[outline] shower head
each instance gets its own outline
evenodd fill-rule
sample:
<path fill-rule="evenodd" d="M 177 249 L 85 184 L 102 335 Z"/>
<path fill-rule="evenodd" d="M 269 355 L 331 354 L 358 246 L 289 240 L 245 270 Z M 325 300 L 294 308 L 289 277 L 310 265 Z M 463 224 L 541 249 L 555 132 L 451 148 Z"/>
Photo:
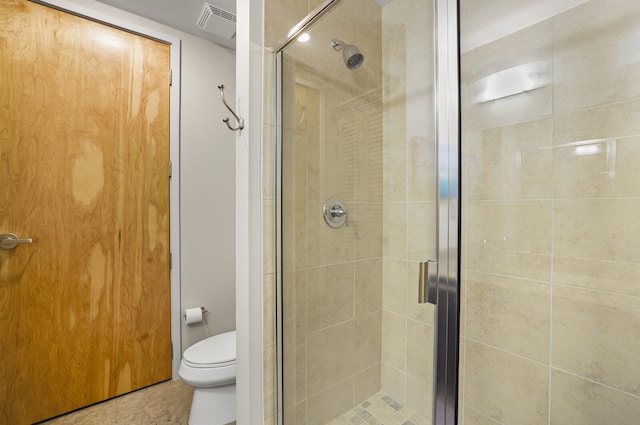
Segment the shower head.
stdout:
<path fill-rule="evenodd" d="M 364 60 L 364 55 L 360 51 L 357 46 L 349 44 L 337 39 L 332 39 L 331 46 L 337 51 L 342 50 L 343 54 L 343 59 L 348 69 L 353 70 L 359 68 L 362 64 Z"/>

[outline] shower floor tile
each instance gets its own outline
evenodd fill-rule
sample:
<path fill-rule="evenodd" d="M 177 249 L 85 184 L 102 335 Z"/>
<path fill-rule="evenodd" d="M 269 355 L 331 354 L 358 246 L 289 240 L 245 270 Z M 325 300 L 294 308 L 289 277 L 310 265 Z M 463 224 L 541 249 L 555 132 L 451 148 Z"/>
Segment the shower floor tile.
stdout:
<path fill-rule="evenodd" d="M 430 425 L 430 421 L 393 399 L 383 392 L 378 392 L 365 401 L 325 425 Z"/>

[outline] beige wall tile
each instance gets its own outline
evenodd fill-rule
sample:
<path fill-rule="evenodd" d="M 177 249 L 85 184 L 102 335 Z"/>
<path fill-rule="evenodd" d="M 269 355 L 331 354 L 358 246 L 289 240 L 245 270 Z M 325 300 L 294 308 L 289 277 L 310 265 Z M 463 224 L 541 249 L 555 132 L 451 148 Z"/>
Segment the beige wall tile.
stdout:
<path fill-rule="evenodd" d="M 391 312 L 404 316 L 406 312 L 405 308 L 406 300 L 407 262 L 400 259 L 385 257 L 383 261 L 382 301 L 382 309 Z"/>
<path fill-rule="evenodd" d="M 355 375 L 354 380 L 354 405 L 362 402 L 377 392 L 381 389 L 381 363 L 376 363 L 375 365 Z"/>
<path fill-rule="evenodd" d="M 383 194 L 383 129 L 381 95 L 382 95 L 380 88 L 377 93 L 367 97 L 369 106 L 363 112 L 364 116 L 360 118 L 359 137 L 357 145 L 356 166 L 356 188 L 355 199 L 359 202 L 381 202 Z"/>
<path fill-rule="evenodd" d="M 308 266 L 311 267 L 346 262 L 355 260 L 354 235 L 354 226 L 345 226 L 335 229 L 328 226 L 325 222 L 322 214 L 322 210 L 324 202 L 307 202 L 307 235 L 308 241 L 307 254 Z"/>
<path fill-rule="evenodd" d="M 330 326 L 354 318 L 354 263 L 342 264 L 308 269 L 307 292 L 307 330 L 310 332 Z"/>
<path fill-rule="evenodd" d="M 636 335 L 640 325 L 640 302 L 638 298 L 565 287 L 556 287 L 553 293 L 553 327 L 552 356 L 553 366 L 631 393 L 640 396 L 640 370 L 637 366 L 637 362 L 640 357 L 640 340 L 629 336 Z"/>
<path fill-rule="evenodd" d="M 406 127 L 403 123 L 406 123 L 406 98 L 403 76 L 396 75 L 396 71 L 387 70 L 385 72 L 385 82 L 389 82 L 384 88 L 383 120 L 385 124 L 383 142 L 383 149 L 390 149 L 393 147 L 399 147 L 407 144 Z M 394 186 L 388 184 L 386 174 L 383 175 L 384 197 L 386 199 L 390 196 L 394 196 L 393 191 L 390 189 Z M 397 168 L 400 164 L 391 162 L 387 159 L 388 153 L 384 151 L 384 171 L 393 165 Z M 399 196 L 399 194 L 394 195 Z"/>
<path fill-rule="evenodd" d="M 405 317 L 384 311 L 382 314 L 382 361 L 402 371 L 406 371 L 406 325 L 407 321 Z"/>
<path fill-rule="evenodd" d="M 472 270 L 495 274 L 502 274 L 536 280 L 549 281 L 551 261 L 551 201 L 518 201 L 476 202 L 470 201 L 467 208 L 466 243 L 468 251 L 467 260 L 467 267 Z"/>
<path fill-rule="evenodd" d="M 552 109 L 552 90 L 550 84 L 538 89 L 481 103 L 476 100 L 473 93 L 479 90 L 472 87 L 463 87 L 462 105 L 466 109 L 462 115 L 466 118 L 462 134 L 464 139 L 467 126 L 471 128 L 489 128 L 505 126 L 535 120 L 550 116 Z M 494 72 L 499 72 L 510 68 L 502 68 L 496 67 Z M 546 65 L 548 74 L 550 72 L 550 61 Z M 505 51 L 500 54 L 509 57 L 509 53 Z M 478 81 L 470 80 L 477 84 Z M 461 61 L 465 61 L 464 55 Z M 476 121 L 483 124 L 475 124 Z"/>
<path fill-rule="evenodd" d="M 462 333 L 459 339 L 459 351 L 458 374 L 458 409 L 457 411 L 460 424 L 463 425 L 465 424 L 466 415 L 466 411 L 465 392 L 464 390 L 466 386 L 465 382 L 466 358 L 466 338 Z M 436 379 L 435 376 L 435 370 L 434 373 L 434 379 Z"/>
<path fill-rule="evenodd" d="M 552 374 L 551 401 L 551 425 L 590 425 L 613 424 L 631 424 L 640 417 L 640 399 L 631 395 L 560 371 L 554 370 Z"/>
<path fill-rule="evenodd" d="M 554 110 L 559 112 L 577 109 L 599 104 L 620 101 L 640 96 L 640 84 L 635 77 L 640 71 L 640 64 L 637 52 L 637 18 L 640 18 L 640 6 L 635 1 L 621 1 L 614 7 L 603 6 L 604 2 L 592 2 L 584 7 L 574 9 L 556 19 L 554 27 Z"/>
<path fill-rule="evenodd" d="M 431 387 L 433 383 L 434 368 L 433 363 L 434 335 L 432 326 L 410 320 L 407 320 L 407 373 L 411 379 L 416 379 L 426 386 Z M 409 396 L 410 391 L 408 390 L 407 400 L 411 399 Z"/>
<path fill-rule="evenodd" d="M 422 160 L 435 159 L 432 153 L 435 147 L 435 101 L 433 87 L 433 81 L 428 79 L 424 76 L 422 79 L 412 82 L 408 82 L 405 88 L 406 94 L 406 141 L 409 146 L 425 145 L 423 149 L 413 151 L 414 154 L 422 154 L 421 158 L 417 156 L 408 158 L 408 169 L 411 174 L 417 171 L 415 165 L 414 160 Z M 423 162 L 426 167 L 423 171 L 427 172 L 426 177 L 430 177 L 436 173 L 429 173 L 434 170 L 435 163 Z M 420 197 L 421 191 L 413 195 L 419 195 L 415 198 L 411 197 L 412 193 L 410 189 L 410 199 L 421 200 L 433 199 L 433 195 L 427 195 L 427 198 Z M 409 63 L 407 67 L 407 74 L 419 72 L 413 63 Z M 424 178 L 422 172 L 415 177 Z M 426 58 L 427 55 L 420 54 L 415 55 Z M 423 181 L 419 179 L 415 182 L 419 184 Z"/>
<path fill-rule="evenodd" d="M 388 363 L 383 362 L 381 365 L 381 376 L 382 390 L 395 400 L 401 403 L 404 403 L 406 399 L 406 373 L 394 367 Z"/>
<path fill-rule="evenodd" d="M 638 257 L 637 253 L 640 252 L 640 241 L 637 237 L 640 232 L 640 223 L 637 219 L 637 212 L 640 207 L 640 199 L 626 198 L 624 199 L 591 199 L 559 200 L 555 202 L 554 215 L 554 251 L 556 255 L 566 257 L 576 257 L 636 263 Z"/>
<path fill-rule="evenodd" d="M 385 203 L 383 206 L 384 221 L 383 232 L 383 251 L 385 256 L 400 258 L 407 258 L 407 207 L 405 203 Z"/>
<path fill-rule="evenodd" d="M 283 416 L 283 423 L 285 424 L 306 425 L 307 421 L 306 405 L 306 401 L 290 407 L 284 409 Z"/>
<path fill-rule="evenodd" d="M 284 271 L 291 271 L 305 268 L 307 264 L 307 204 L 305 201 L 285 200 L 282 203 L 282 221 L 283 225 L 282 234 L 282 245 L 283 265 Z M 274 236 L 272 234 L 269 238 L 265 238 L 265 244 L 269 243 L 274 244 L 273 240 Z M 274 226 L 273 223 L 270 225 L 272 230 Z"/>
<path fill-rule="evenodd" d="M 353 394 L 354 382 L 353 377 L 342 381 L 338 381 L 332 386 L 320 393 L 309 398 L 307 402 L 307 425 L 322 425 L 330 421 L 349 409 L 353 407 Z"/>
<path fill-rule="evenodd" d="M 430 36 L 432 30 L 434 26 L 434 7 L 425 7 L 424 3 L 418 0 L 405 1 L 405 19 L 407 36 L 405 60 L 407 64 L 407 82 L 409 85 L 425 79 L 431 80 L 434 67 L 433 50 L 434 46 Z M 419 34 L 423 36 L 416 36 Z"/>
<path fill-rule="evenodd" d="M 554 164 L 563 164 L 553 168 L 553 189 L 555 198 L 577 198 L 615 196 L 616 181 L 614 176 L 616 171 L 615 163 L 616 157 L 611 158 L 611 145 L 614 141 L 577 146 L 573 145 L 558 146 L 553 150 Z M 594 149 L 593 154 L 585 155 L 578 154 L 581 149 Z"/>
<path fill-rule="evenodd" d="M 369 313 L 381 310 L 382 304 L 382 258 L 376 258 L 374 259 L 357 261 L 355 264 L 355 313 L 356 317 Z"/>
<path fill-rule="evenodd" d="M 640 180 L 637 175 L 637 165 L 640 160 L 640 138 L 636 137 L 630 137 L 623 140 L 616 140 L 615 145 L 616 154 L 615 161 L 615 190 L 616 196 L 622 197 L 629 196 L 640 197 Z"/>
<path fill-rule="evenodd" d="M 640 156 L 637 134 L 640 129 L 633 117 L 640 113 L 640 106 L 637 99 L 619 104 L 607 105 L 557 116 L 555 120 L 555 140 L 556 146 L 554 154 L 556 163 L 561 163 L 563 167 L 555 167 L 554 174 L 555 194 L 559 197 L 581 198 L 599 196 L 638 196 L 640 192 L 640 184 L 635 176 L 637 160 Z M 583 141 L 580 146 L 571 144 Z"/>
<path fill-rule="evenodd" d="M 355 344 L 354 371 L 357 373 L 369 368 L 376 364 L 380 363 L 381 359 L 381 312 L 375 312 L 367 315 L 358 317 L 354 320 L 355 332 Z"/>
<path fill-rule="evenodd" d="M 264 377 L 264 391 L 263 395 L 264 401 L 264 419 L 274 416 L 275 412 L 276 397 L 275 394 L 275 347 L 264 348 L 263 353 Z"/>
<path fill-rule="evenodd" d="M 437 222 L 437 203 L 434 201 L 426 202 L 412 202 L 407 204 L 407 214 L 408 220 L 407 239 L 408 259 L 415 261 L 424 261 L 437 258 L 437 232 L 436 228 Z"/>
<path fill-rule="evenodd" d="M 554 117 L 554 144 L 558 146 L 573 142 L 598 139 L 615 139 L 628 136 L 637 136 L 640 132 L 640 123 L 635 119 L 640 113 L 640 99 L 634 99 L 624 102 L 604 105 L 568 113 L 558 114 Z"/>
<path fill-rule="evenodd" d="M 433 129 L 429 128 L 427 129 L 421 129 L 419 135 L 411 138 L 407 147 L 408 151 L 407 168 L 407 192 L 408 200 L 413 201 L 433 201 L 437 196 L 436 190 L 437 186 L 436 182 L 437 176 L 435 146 L 433 135 Z M 430 112 L 424 112 L 425 116 L 417 118 L 418 120 L 429 122 Z M 433 99 L 426 98 L 423 102 L 433 104 Z"/>
<path fill-rule="evenodd" d="M 275 273 L 275 243 L 273 237 L 265 237 L 263 240 L 263 274 L 271 274 Z M 275 200 L 265 200 L 262 202 L 263 218 L 263 235 L 275 235 Z"/>
<path fill-rule="evenodd" d="M 276 199 L 275 176 L 275 141 L 274 137 L 275 133 L 275 127 L 272 125 L 264 124 L 263 127 L 262 168 L 262 200 L 272 200 Z"/>
<path fill-rule="evenodd" d="M 559 1 L 549 0 L 542 0 L 532 3 L 525 0 L 518 0 L 506 2 L 499 0 L 486 0 L 480 3 L 476 2 L 464 2 L 461 11 L 461 19 L 463 23 L 461 27 L 462 34 L 461 36 L 463 52 L 502 39 L 509 39 L 509 35 L 529 26 L 540 20 L 553 16 L 557 9 Z"/>
<path fill-rule="evenodd" d="M 473 409 L 469 408 L 468 406 L 464 406 L 464 417 L 462 421 L 461 420 L 461 425 L 502 425 L 501 423 L 494 420 Z"/>
<path fill-rule="evenodd" d="M 307 391 L 308 397 L 325 390 L 336 383 L 353 375 L 354 371 L 354 325 L 352 320 L 344 323 L 309 334 L 307 338 Z M 350 394 L 352 399 L 352 391 Z"/>
<path fill-rule="evenodd" d="M 523 23 L 530 17 L 513 7 L 512 13 L 520 14 L 519 32 L 508 32 L 509 36 L 467 52 L 466 47 L 461 58 L 462 71 L 462 95 L 463 125 L 476 129 L 484 129 L 504 126 L 539 119 L 551 115 L 553 103 L 552 74 L 552 37 L 553 23 L 549 21 Z M 481 97 L 491 85 L 509 84 L 496 73 L 510 69 L 516 66 L 522 66 L 524 71 L 530 76 L 534 76 L 535 89 L 492 100 Z M 510 23 L 499 15 L 487 15 L 483 28 L 495 28 L 497 19 L 502 25 Z M 468 16 L 467 6 L 462 6 L 462 13 Z M 468 38 L 462 42 L 468 44 L 472 39 Z M 512 8 L 513 4 L 509 3 L 508 9 Z M 477 36 L 476 41 L 484 38 Z"/>
<path fill-rule="evenodd" d="M 465 309 L 466 323 L 466 335 L 471 339 L 544 363 L 549 363 L 551 285 L 547 284 L 493 275 L 469 272 L 465 281 L 465 295 L 470 301 Z"/>
<path fill-rule="evenodd" d="M 397 144 L 399 145 L 385 146 L 383 149 L 384 160 L 383 175 L 383 198 L 385 202 L 396 201 L 403 201 L 407 199 L 407 146 L 404 144 Z"/>
<path fill-rule="evenodd" d="M 263 280 L 263 345 L 265 348 L 275 346 L 276 342 L 275 325 L 275 306 L 276 274 L 270 274 L 268 275 L 264 275 Z"/>
<path fill-rule="evenodd" d="M 523 251 L 534 254 L 545 254 L 551 251 L 551 203 L 544 201 L 497 201 L 495 202 L 470 202 L 469 207 L 469 243 L 481 243 L 490 247 L 506 251 Z"/>
<path fill-rule="evenodd" d="M 542 281 L 549 281 L 551 272 L 551 258 L 550 253 L 540 254 L 527 253 L 526 251 L 513 250 L 503 250 L 498 248 L 483 246 L 486 244 L 473 244 L 469 243 L 467 246 L 467 265 L 468 269 L 489 274 L 497 274 L 527 279 Z"/>
<path fill-rule="evenodd" d="M 469 170 L 478 180 L 479 184 L 470 186 L 477 190 L 468 194 L 469 199 L 539 199 L 552 198 L 552 148 L 553 142 L 552 137 L 553 121 L 549 118 L 497 128 L 482 130 L 482 142 L 470 148 L 472 154 L 481 149 L 482 154 L 477 157 L 482 160 L 472 164 L 478 170 Z"/>
<path fill-rule="evenodd" d="M 433 415 L 433 385 L 430 383 L 426 383 L 422 380 L 416 379 L 409 375 L 407 378 L 406 402 L 406 406 L 413 410 L 423 417 L 430 419 Z"/>
<path fill-rule="evenodd" d="M 287 408 L 298 404 L 306 399 L 306 373 L 307 369 L 306 348 L 307 340 L 305 336 L 297 339 L 283 339 L 283 346 L 283 405 Z"/>
<path fill-rule="evenodd" d="M 275 69 L 274 62 L 275 56 L 271 51 L 265 50 L 263 57 L 263 125 L 270 126 L 275 126 L 275 80 Z M 265 153 L 263 149 L 263 159 L 265 158 L 264 153 Z"/>
<path fill-rule="evenodd" d="M 324 119 L 335 124 L 326 128 L 326 136 L 317 140 L 309 139 L 308 152 L 308 199 L 312 200 L 323 201 L 332 196 L 337 196 L 352 202 L 355 198 L 355 174 L 356 150 L 358 131 L 358 124 L 353 117 L 343 116 L 344 111 L 332 110 L 328 107 L 329 112 Z"/>
<path fill-rule="evenodd" d="M 553 279 L 554 283 L 581 287 L 587 289 L 599 290 L 603 291 L 635 296 L 640 296 L 640 285 L 638 285 L 638 276 L 640 276 L 640 264 L 600 260 L 598 259 L 572 258 L 556 256 L 553 262 Z"/>
<path fill-rule="evenodd" d="M 283 338 L 287 339 L 291 339 L 306 335 L 307 330 L 306 326 L 307 320 L 307 295 L 306 291 L 307 281 L 307 270 L 293 272 L 284 272 L 282 280 L 282 320 Z"/>
<path fill-rule="evenodd" d="M 509 424 L 528 425 L 547 424 L 548 415 L 549 381 L 549 368 L 542 365 L 508 353 L 480 344 L 466 340 L 465 377 L 465 404 L 501 423 Z"/>
<path fill-rule="evenodd" d="M 356 203 L 351 206 L 347 206 L 350 212 L 355 212 L 350 217 L 350 226 L 354 226 L 355 230 L 355 256 L 356 260 L 373 258 L 382 256 L 382 240 L 383 214 L 382 203 Z"/>

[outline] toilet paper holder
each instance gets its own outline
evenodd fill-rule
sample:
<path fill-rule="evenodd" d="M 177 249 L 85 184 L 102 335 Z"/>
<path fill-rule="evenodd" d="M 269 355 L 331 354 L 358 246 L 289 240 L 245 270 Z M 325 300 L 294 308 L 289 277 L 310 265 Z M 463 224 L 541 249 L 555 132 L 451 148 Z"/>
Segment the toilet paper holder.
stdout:
<path fill-rule="evenodd" d="M 193 325 L 198 324 L 206 320 L 205 315 L 209 311 L 203 306 L 199 307 L 196 307 L 185 309 L 183 316 L 184 324 L 189 325 Z"/>

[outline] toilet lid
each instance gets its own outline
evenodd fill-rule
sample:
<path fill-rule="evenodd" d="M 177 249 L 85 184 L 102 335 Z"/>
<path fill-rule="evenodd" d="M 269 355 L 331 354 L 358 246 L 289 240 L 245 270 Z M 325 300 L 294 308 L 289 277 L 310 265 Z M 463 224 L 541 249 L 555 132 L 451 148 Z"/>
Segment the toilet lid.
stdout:
<path fill-rule="evenodd" d="M 183 360 L 188 364 L 195 367 L 218 367 L 227 366 L 236 362 L 236 331 L 229 332 L 213 336 L 205 339 L 193 345 L 186 350 L 183 355 Z"/>

